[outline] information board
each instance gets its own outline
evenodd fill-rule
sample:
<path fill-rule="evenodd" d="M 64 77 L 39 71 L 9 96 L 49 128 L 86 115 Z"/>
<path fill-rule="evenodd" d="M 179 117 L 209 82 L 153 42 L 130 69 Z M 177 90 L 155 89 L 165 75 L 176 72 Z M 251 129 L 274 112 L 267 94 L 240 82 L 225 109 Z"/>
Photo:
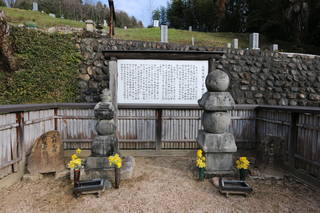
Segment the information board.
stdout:
<path fill-rule="evenodd" d="M 118 103 L 123 104 L 197 104 L 198 101 L 206 91 L 205 83 L 205 79 L 208 73 L 208 61 L 195 61 L 173 60 L 118 60 Z"/>

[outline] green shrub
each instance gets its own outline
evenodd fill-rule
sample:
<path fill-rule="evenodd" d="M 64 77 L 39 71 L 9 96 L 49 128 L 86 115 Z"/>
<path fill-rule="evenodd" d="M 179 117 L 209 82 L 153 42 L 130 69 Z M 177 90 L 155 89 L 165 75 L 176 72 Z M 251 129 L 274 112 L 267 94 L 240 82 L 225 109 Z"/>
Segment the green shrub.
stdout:
<path fill-rule="evenodd" d="M 11 39 L 14 45 L 14 52 L 19 62 L 19 70 L 13 73 L 0 73 L 0 104 L 42 103 L 63 102 L 74 102 L 78 94 L 77 85 L 77 81 L 78 67 L 81 61 L 81 55 L 77 49 L 72 35 L 52 34 L 48 34 L 33 30 L 29 30 L 18 28 L 11 28 Z"/>

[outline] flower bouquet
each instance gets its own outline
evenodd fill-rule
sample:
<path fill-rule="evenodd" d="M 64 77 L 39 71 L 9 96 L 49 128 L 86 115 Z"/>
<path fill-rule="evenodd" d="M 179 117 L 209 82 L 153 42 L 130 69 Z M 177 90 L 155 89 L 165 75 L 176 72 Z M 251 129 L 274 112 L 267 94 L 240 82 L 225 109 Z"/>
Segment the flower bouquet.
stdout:
<path fill-rule="evenodd" d="M 109 156 L 108 158 L 109 164 L 110 166 L 115 165 L 115 188 L 117 188 L 118 190 L 120 183 L 120 169 L 122 166 L 122 160 L 120 156 L 118 155 L 120 154 L 116 154 L 113 156 Z"/>
<path fill-rule="evenodd" d="M 236 162 L 236 168 L 239 169 L 240 179 L 244 181 L 245 180 L 248 173 L 248 170 L 250 162 L 247 159 L 247 157 L 240 157 Z"/>
<path fill-rule="evenodd" d="M 82 166 L 82 160 L 76 155 L 81 153 L 81 149 L 78 148 L 76 151 L 76 154 L 73 154 L 71 157 L 71 159 L 68 164 L 68 168 L 73 169 L 74 171 L 74 186 L 75 188 L 78 184 L 80 180 L 80 170 Z"/>
<path fill-rule="evenodd" d="M 206 165 L 205 162 L 206 158 L 203 156 L 203 152 L 200 148 L 198 151 L 197 149 L 197 156 L 196 165 L 199 169 L 199 180 L 202 181 L 204 180 L 205 176 L 204 172 L 205 170 Z"/>

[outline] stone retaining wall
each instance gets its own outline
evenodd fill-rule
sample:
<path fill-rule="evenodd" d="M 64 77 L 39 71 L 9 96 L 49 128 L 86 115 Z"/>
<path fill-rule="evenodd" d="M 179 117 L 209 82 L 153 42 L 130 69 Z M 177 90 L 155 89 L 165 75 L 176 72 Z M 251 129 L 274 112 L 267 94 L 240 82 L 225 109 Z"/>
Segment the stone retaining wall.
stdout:
<path fill-rule="evenodd" d="M 320 106 L 320 57 L 316 56 L 293 54 L 284 54 L 275 52 L 263 51 L 241 50 L 228 49 L 209 47 L 197 47 L 155 42 L 127 41 L 97 37 L 95 38 L 82 38 L 79 43 L 84 60 L 80 68 L 79 81 L 79 85 L 81 92 L 80 102 L 98 102 L 101 91 L 108 86 L 109 76 L 108 62 L 102 53 L 103 51 L 114 50 L 165 50 L 188 51 L 207 51 L 222 50 L 227 51 L 220 60 L 216 61 L 216 68 L 223 70 L 231 77 L 231 83 L 230 90 L 237 104 L 255 104 L 315 106 Z"/>

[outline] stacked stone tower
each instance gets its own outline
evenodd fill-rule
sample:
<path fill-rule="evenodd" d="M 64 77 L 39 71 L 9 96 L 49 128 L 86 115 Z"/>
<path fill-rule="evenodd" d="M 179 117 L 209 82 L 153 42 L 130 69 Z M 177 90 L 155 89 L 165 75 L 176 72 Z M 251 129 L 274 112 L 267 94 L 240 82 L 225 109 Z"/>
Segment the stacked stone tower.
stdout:
<path fill-rule="evenodd" d="M 94 109 L 94 113 L 97 120 L 96 129 L 97 135 L 94 139 L 92 143 L 91 152 L 91 156 L 86 159 L 86 168 L 91 170 L 94 169 L 100 169 L 107 168 L 109 165 L 106 157 L 112 155 L 116 152 L 118 152 L 117 147 L 116 127 L 115 120 L 115 108 L 112 102 L 112 95 L 110 91 L 106 89 L 102 91 L 101 98 L 101 102 L 97 103 Z"/>
<path fill-rule="evenodd" d="M 235 103 L 230 93 L 225 91 L 228 89 L 230 81 L 229 76 L 224 72 L 220 70 L 215 70 L 213 66 L 207 77 L 205 82 L 208 92 L 206 92 L 198 102 L 200 107 L 202 107 L 204 111 L 201 119 L 204 130 L 199 130 L 197 141 L 199 145 L 205 153 L 206 159 L 206 173 L 210 175 L 231 174 L 233 173 L 233 153 L 237 151 L 235 140 L 233 134 L 227 132 L 229 126 L 231 122 L 231 115 L 229 111 L 234 107 Z"/>
<path fill-rule="evenodd" d="M 101 101 L 95 106 L 94 110 L 95 116 L 97 120 L 96 130 L 98 135 L 94 139 L 92 145 L 92 156 L 97 157 L 104 157 L 108 156 L 113 155 L 116 150 L 117 139 L 115 134 L 116 130 L 115 119 L 114 120 L 115 114 L 115 109 L 112 102 L 112 95 L 109 90 L 105 89 L 101 96 Z"/>

